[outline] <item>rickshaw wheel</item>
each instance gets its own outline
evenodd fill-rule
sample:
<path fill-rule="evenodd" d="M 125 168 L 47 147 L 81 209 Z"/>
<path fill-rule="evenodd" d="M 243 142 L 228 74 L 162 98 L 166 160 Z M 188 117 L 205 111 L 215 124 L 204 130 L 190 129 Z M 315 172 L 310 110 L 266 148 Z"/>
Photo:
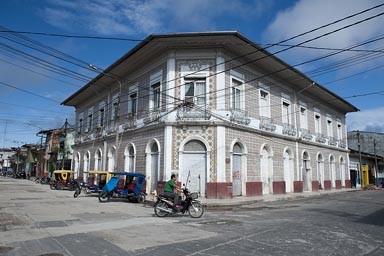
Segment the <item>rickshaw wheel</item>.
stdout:
<path fill-rule="evenodd" d="M 110 194 L 104 191 L 103 190 L 100 194 L 99 192 L 99 201 L 102 202 L 108 202 L 110 199 Z"/>
<path fill-rule="evenodd" d="M 137 202 L 140 203 L 144 203 L 146 198 L 144 194 L 141 193 L 137 198 Z"/>
<path fill-rule="evenodd" d="M 161 209 L 161 208 L 165 209 L 169 209 L 168 205 L 165 203 L 161 201 L 159 201 L 155 203 L 154 208 L 155 215 L 159 217 L 164 217 L 168 215 L 169 213 Z"/>

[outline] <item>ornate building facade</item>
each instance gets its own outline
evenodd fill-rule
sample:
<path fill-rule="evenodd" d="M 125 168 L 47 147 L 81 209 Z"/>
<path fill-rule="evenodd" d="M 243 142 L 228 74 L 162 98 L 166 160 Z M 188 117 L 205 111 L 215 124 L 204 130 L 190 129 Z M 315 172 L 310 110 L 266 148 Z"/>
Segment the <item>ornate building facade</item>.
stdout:
<path fill-rule="evenodd" d="M 161 189 L 172 173 L 176 173 L 180 182 L 184 183 L 189 180 L 188 187 L 206 197 L 213 198 L 229 198 L 235 196 L 243 196 L 336 189 L 350 186 L 348 150 L 345 122 L 345 113 L 357 111 L 355 107 L 263 49 L 237 32 L 213 32 L 158 35 L 150 36 L 105 70 L 100 70 L 100 74 L 81 89 L 64 101 L 63 105 L 75 107 L 77 120 L 73 167 L 79 177 L 83 177 L 85 172 L 92 169 L 114 171 L 114 170 L 145 173 L 146 177 L 146 192 Z"/>

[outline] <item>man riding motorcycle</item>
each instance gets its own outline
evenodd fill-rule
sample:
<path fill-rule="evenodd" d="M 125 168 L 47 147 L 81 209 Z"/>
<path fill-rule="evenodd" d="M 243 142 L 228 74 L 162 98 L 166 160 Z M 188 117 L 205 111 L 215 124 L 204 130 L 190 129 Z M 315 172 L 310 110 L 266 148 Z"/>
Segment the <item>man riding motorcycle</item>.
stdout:
<path fill-rule="evenodd" d="M 167 182 L 165 186 L 164 193 L 165 196 L 173 199 L 173 212 L 177 212 L 177 206 L 179 202 L 179 196 L 178 192 L 180 193 L 182 192 L 182 188 L 178 186 L 177 186 L 176 182 L 177 178 L 176 179 L 176 174 L 172 174 L 171 177 L 171 179 Z"/>

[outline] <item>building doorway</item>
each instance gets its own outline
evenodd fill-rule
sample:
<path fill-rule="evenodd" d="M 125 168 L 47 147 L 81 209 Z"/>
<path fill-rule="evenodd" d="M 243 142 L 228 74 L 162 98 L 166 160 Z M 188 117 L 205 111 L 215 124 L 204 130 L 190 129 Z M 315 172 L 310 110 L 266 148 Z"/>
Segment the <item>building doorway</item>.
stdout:
<path fill-rule="evenodd" d="M 333 155 L 331 155 L 330 158 L 330 167 L 329 169 L 331 181 L 331 186 L 332 188 L 336 188 L 336 176 L 335 163 L 335 159 Z"/>
<path fill-rule="evenodd" d="M 292 150 L 288 149 L 287 148 L 284 152 L 283 156 L 284 176 L 285 185 L 286 189 L 286 193 L 289 193 L 293 192 L 294 171 L 294 161 L 293 154 Z"/>
<path fill-rule="evenodd" d="M 146 165 L 147 187 L 147 191 L 151 192 L 155 190 L 157 190 L 157 186 L 159 178 L 160 166 L 160 149 L 159 142 L 155 139 L 151 139 L 148 143 L 146 149 Z"/>
<path fill-rule="evenodd" d="M 302 160 L 302 173 L 303 187 L 303 191 L 311 191 L 312 189 L 312 174 L 311 169 L 310 158 L 308 152 L 304 151 L 303 153 Z"/>
<path fill-rule="evenodd" d="M 324 159 L 322 154 L 318 154 L 317 161 L 317 169 L 319 185 L 319 189 L 324 189 Z"/>
<path fill-rule="evenodd" d="M 269 146 L 266 145 L 262 147 L 260 155 L 260 160 L 261 178 L 263 189 L 263 194 L 272 194 L 273 192 L 273 169 L 272 152 Z"/>
<path fill-rule="evenodd" d="M 242 195 L 242 191 L 243 181 L 246 177 L 243 177 L 244 170 L 243 161 L 245 164 L 244 154 L 244 150 L 242 145 L 238 142 L 234 144 L 232 152 L 232 192 L 233 196 L 240 196 Z"/>
<path fill-rule="evenodd" d="M 191 140 L 186 143 L 182 153 L 183 163 L 180 180 L 185 183 L 189 179 L 187 186 L 191 192 L 198 192 L 204 198 L 206 194 L 206 183 L 207 161 L 207 151 L 206 147 L 204 143 L 198 140 Z"/>

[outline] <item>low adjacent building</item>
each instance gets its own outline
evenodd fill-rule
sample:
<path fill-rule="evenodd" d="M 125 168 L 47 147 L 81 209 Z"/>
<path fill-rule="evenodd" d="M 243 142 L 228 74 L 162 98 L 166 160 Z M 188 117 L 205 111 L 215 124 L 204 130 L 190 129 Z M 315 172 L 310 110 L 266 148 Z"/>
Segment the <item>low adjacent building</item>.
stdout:
<path fill-rule="evenodd" d="M 384 181 L 384 133 L 371 132 L 359 131 L 350 131 L 348 134 L 348 143 L 350 151 L 351 151 L 350 156 L 351 160 L 350 169 L 351 180 L 358 186 L 366 186 L 371 184 L 381 186 Z M 361 170 L 360 167 L 360 161 L 361 163 Z M 355 181 L 352 179 L 355 178 Z"/>

